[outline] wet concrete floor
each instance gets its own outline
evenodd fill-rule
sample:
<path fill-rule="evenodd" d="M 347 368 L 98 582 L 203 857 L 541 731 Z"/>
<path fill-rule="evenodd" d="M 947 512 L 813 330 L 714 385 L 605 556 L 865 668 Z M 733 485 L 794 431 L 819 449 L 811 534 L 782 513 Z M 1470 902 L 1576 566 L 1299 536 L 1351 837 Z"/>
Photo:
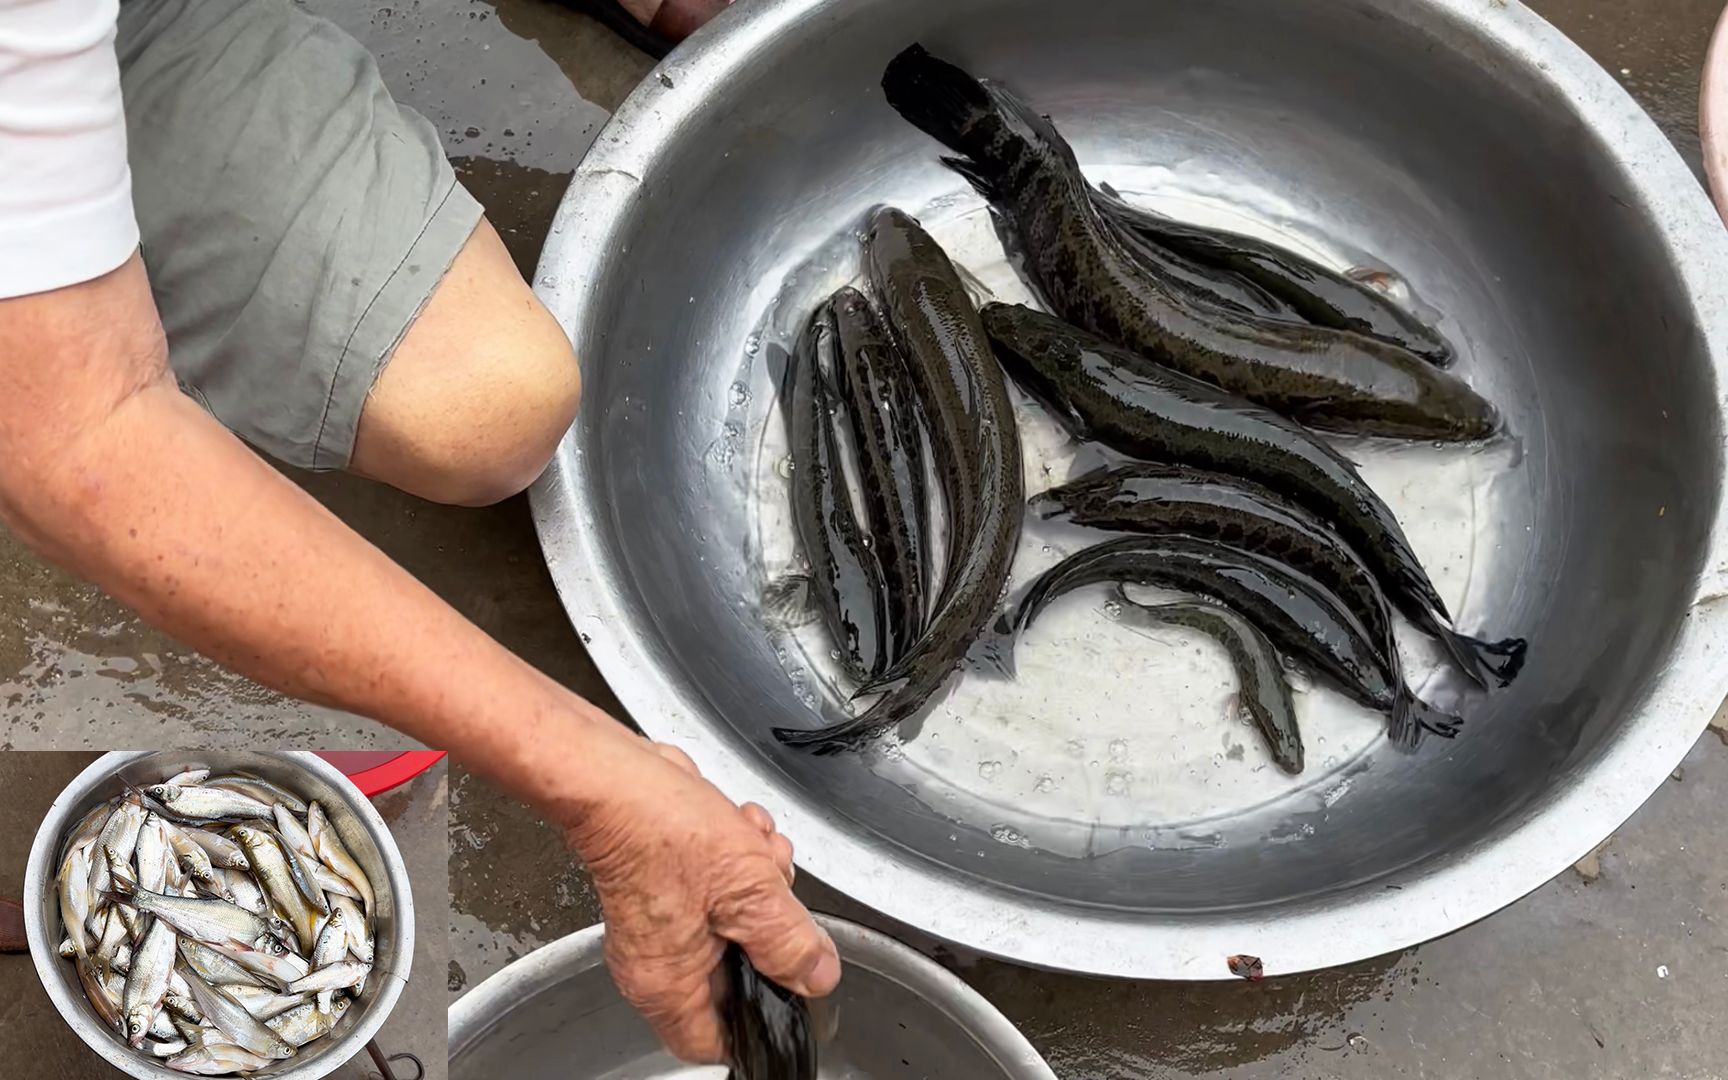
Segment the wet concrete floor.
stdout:
<path fill-rule="evenodd" d="M 1706 734 L 1683 767 L 1582 873 L 1570 871 L 1504 912 L 1435 943 L 1340 970 L 1249 986 L 1134 983 L 1059 976 L 956 953 L 902 928 L 885 927 L 948 963 L 1017 1021 L 1066 1080 L 1186 1077 L 1512 1077 L 1631 1076 L 1719 1077 L 1728 1042 L 1718 1022 L 1728 1004 L 1728 856 L 1716 840 L 1728 790 L 1728 748 Z M 307 7 L 342 24 L 374 50 L 395 93 L 434 120 L 463 178 L 479 196 L 525 273 L 530 273 L 554 206 L 585 144 L 651 64 L 588 19 L 547 0 L 407 0 L 367 6 L 307 0 Z M 0 707 L 26 721 L 3 736 L 13 746 L 101 746 L 265 739 L 276 745 L 400 745 L 400 737 L 366 721 L 286 701 L 220 669 L 141 624 L 121 607 L 41 564 L 0 532 Z M 541 563 L 524 499 L 481 512 L 440 508 L 347 477 L 297 477 L 313 494 L 505 644 L 579 692 L 615 705 L 569 628 Z M 598 912 L 588 882 L 533 813 L 454 764 L 450 774 L 451 953 L 445 966 L 452 999 L 528 949 L 594 922 Z M 1543 0 L 1533 5 L 1617 76 L 1697 169 L 1696 78 L 1719 0 L 1659 0 L 1644 4 Z M 799 888 L 814 906 L 883 925 L 812 881 Z M 19 1030 L 0 1010 L 0 1033 Z"/>
<path fill-rule="evenodd" d="M 448 939 L 443 932 L 448 862 L 441 855 L 440 842 L 448 830 L 447 769 L 443 764 L 374 800 L 374 805 L 389 826 L 406 860 L 420 922 L 408 984 L 376 1038 L 386 1055 L 414 1054 L 425 1064 L 425 1080 L 443 1080 L 447 1073 L 442 972 L 449 964 Z M 38 1080 L 93 1080 L 126 1075 L 103 1061 L 64 1022 L 45 993 L 27 953 L 0 956 L 0 1076 Z M 98 756 L 92 752 L 0 752 L 0 896 L 21 897 L 26 860 L 40 823 L 63 788 Z M 379 1074 L 364 1053 L 330 1074 L 332 1080 L 378 1080 Z M 393 1067 L 402 1080 L 414 1078 L 413 1064 L 400 1060 Z"/>

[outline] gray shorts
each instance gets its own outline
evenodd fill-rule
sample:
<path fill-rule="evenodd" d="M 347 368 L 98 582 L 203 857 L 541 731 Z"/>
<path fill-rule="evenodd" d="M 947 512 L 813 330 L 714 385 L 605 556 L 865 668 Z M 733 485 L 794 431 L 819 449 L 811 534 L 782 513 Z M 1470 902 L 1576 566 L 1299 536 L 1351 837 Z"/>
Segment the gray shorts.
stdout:
<path fill-rule="evenodd" d="M 305 14 L 288 0 L 126 0 L 121 7 L 117 40 L 143 257 L 170 345 L 171 363 L 182 386 L 225 426 L 271 457 L 303 468 L 342 469 L 350 462 L 361 410 L 381 368 L 481 218 L 481 206 L 459 185 L 429 122 L 392 100 L 367 49 L 330 22 Z"/>

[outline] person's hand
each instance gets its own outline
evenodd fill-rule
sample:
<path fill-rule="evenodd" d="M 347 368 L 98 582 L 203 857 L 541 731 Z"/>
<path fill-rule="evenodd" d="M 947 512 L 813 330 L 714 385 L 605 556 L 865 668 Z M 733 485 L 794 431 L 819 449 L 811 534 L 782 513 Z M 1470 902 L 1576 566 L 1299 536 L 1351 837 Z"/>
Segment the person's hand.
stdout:
<path fill-rule="evenodd" d="M 621 993 L 648 1019 L 672 1054 L 691 1062 L 720 1062 L 726 1050 L 713 979 L 727 941 L 739 943 L 762 974 L 794 992 L 813 998 L 828 994 L 838 982 L 841 966 L 833 943 L 791 893 L 792 847 L 759 805 L 736 806 L 700 776 L 690 758 L 670 746 L 642 742 L 640 759 L 620 774 L 606 801 L 568 829 L 568 840 L 585 861 L 600 897 L 606 918 L 605 956 Z"/>

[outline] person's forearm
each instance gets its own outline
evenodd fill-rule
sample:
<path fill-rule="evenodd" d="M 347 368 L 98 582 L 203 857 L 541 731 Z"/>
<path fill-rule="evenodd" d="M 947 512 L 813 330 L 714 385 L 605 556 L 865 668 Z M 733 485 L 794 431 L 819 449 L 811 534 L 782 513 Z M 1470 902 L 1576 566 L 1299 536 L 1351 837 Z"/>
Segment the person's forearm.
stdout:
<path fill-rule="evenodd" d="M 372 716 L 430 745 L 459 752 L 465 762 L 542 805 L 581 797 L 583 773 L 603 786 L 612 757 L 633 750 L 634 736 L 506 651 L 241 444 L 180 393 L 163 367 L 153 379 L 145 374 L 110 406 L 55 434 L 56 446 L 39 445 L 14 416 L 4 439 L 12 464 L 0 482 L 0 516 L 46 557 L 95 582 L 155 624 L 234 669 L 287 694 Z M 581 805 L 556 808 L 574 817 Z"/>

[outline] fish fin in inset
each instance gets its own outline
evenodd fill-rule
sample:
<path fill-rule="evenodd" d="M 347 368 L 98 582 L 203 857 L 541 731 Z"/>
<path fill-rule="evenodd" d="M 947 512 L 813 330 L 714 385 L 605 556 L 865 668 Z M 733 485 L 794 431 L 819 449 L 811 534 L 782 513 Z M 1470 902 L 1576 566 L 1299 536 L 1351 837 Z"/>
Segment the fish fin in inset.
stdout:
<path fill-rule="evenodd" d="M 894 57 L 886 67 L 881 82 L 886 101 L 907 120 L 951 149 L 964 153 L 977 148 L 967 146 L 970 122 L 979 116 L 997 111 L 995 101 L 983 83 L 963 70 L 932 55 L 921 44 L 913 44 Z"/>
<path fill-rule="evenodd" d="M 941 156 L 941 162 L 967 180 L 971 187 L 986 199 L 994 199 L 997 194 L 996 186 L 989 176 L 969 158 L 958 156 Z"/>
<path fill-rule="evenodd" d="M 1449 739 L 1456 737 L 1463 724 L 1461 718 L 1445 712 L 1421 700 L 1406 686 L 1400 686 L 1390 714 L 1388 737 L 1398 749 L 1408 752 L 1414 751 L 1420 744 L 1425 733 Z"/>

